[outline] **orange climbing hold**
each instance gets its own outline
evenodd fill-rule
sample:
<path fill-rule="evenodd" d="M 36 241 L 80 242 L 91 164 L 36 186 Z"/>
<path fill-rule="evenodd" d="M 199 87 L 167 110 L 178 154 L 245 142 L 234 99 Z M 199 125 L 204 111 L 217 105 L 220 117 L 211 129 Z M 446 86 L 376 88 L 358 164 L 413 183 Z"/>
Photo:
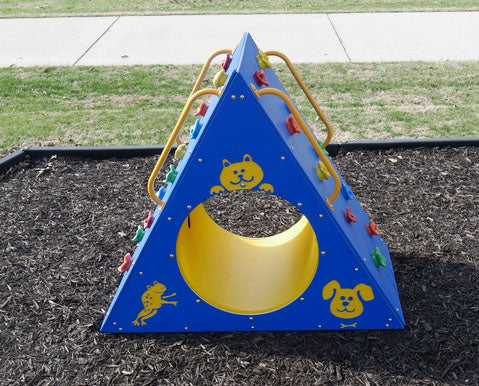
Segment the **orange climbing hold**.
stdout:
<path fill-rule="evenodd" d="M 208 105 L 203 101 L 202 100 L 200 105 L 194 114 L 194 116 L 204 116 L 206 113 L 208 109 Z"/>
<path fill-rule="evenodd" d="M 375 235 L 377 236 L 381 235 L 378 229 L 376 224 L 375 224 L 373 220 L 370 220 L 369 224 L 366 227 L 366 229 L 369 235 L 371 236 Z"/>
<path fill-rule="evenodd" d="M 131 265 L 133 261 L 133 259 L 130 253 L 127 253 L 124 257 L 122 265 L 119 266 L 117 270 L 121 273 L 127 272 L 130 268 Z"/>
<path fill-rule="evenodd" d="M 294 117 L 293 114 L 289 114 L 289 116 L 286 122 L 285 122 L 289 132 L 290 132 L 291 135 L 293 135 L 301 132 L 301 128 Z"/>

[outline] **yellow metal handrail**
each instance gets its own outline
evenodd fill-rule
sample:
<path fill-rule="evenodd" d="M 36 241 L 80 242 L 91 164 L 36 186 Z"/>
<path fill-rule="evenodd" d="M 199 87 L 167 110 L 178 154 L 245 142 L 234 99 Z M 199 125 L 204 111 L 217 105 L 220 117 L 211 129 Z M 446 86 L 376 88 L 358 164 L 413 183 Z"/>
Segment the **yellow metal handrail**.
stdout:
<path fill-rule="evenodd" d="M 194 94 L 199 88 L 203 80 L 205 75 L 208 70 L 213 59 L 222 54 L 232 54 L 233 52 L 232 50 L 226 49 L 223 49 L 216 51 L 212 54 L 209 56 L 202 69 L 190 94 L 190 96 Z M 178 145 L 182 143 L 179 137 L 178 136 L 175 140 Z"/>
<path fill-rule="evenodd" d="M 281 98 L 287 105 L 289 109 L 299 124 L 318 155 L 326 167 L 329 172 L 333 177 L 335 184 L 335 188 L 331 196 L 327 197 L 326 201 L 329 207 L 332 211 L 334 210 L 332 203 L 339 195 L 341 187 L 341 181 L 333 166 L 331 164 L 329 160 L 322 150 L 315 137 L 298 111 L 288 96 L 283 92 L 275 88 L 266 88 L 258 90 L 251 83 L 251 87 L 253 91 L 258 98 L 265 94 L 272 94 Z"/>
<path fill-rule="evenodd" d="M 210 88 L 194 92 L 189 98 L 183 109 L 183 110 L 166 144 L 164 149 L 161 154 L 149 178 L 148 183 L 148 193 L 152 200 L 156 203 L 162 207 L 164 206 L 164 201 L 160 200 L 155 193 L 153 185 L 156 178 L 160 170 L 163 165 L 166 158 L 170 151 L 172 146 L 176 139 L 191 108 L 191 107 L 196 99 L 204 95 L 213 95 L 220 96 L 220 91 L 215 89 L 210 89 Z"/>
<path fill-rule="evenodd" d="M 332 138 L 333 132 L 332 126 L 316 102 L 314 98 L 303 81 L 293 65 L 286 55 L 280 52 L 276 51 L 268 51 L 264 53 L 269 56 L 276 56 L 282 59 L 286 64 L 292 74 L 301 88 L 327 129 L 327 136 L 323 143 L 325 147 L 329 144 Z"/>
<path fill-rule="evenodd" d="M 222 54 L 232 54 L 233 52 L 232 50 L 226 49 L 222 49 L 217 51 L 216 51 L 212 54 L 210 56 L 205 63 L 202 69 L 192 90 L 190 94 L 190 96 L 196 92 L 199 88 L 203 80 L 205 75 L 208 70 L 211 63 L 214 58 Z"/>

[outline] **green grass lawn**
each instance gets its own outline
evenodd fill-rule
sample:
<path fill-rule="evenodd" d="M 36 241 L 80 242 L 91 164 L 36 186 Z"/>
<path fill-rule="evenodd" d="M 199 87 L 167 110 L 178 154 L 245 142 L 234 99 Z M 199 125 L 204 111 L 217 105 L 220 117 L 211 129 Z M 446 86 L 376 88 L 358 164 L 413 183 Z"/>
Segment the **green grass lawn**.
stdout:
<path fill-rule="evenodd" d="M 200 70 L 200 66 L 136 66 L 124 67 L 0 68 L 0 152 L 4 154 L 9 150 L 28 145 L 119 145 L 164 144 L 175 124 Z M 301 64 L 296 67 L 335 129 L 333 140 L 415 137 L 462 137 L 479 135 L 479 62 L 444 62 L 438 63 Z M 319 137 L 323 138 L 324 128 L 285 66 L 275 65 L 275 69 L 298 106 Z M 210 86 L 217 66 L 213 67 L 205 80 L 204 87 Z M 191 113 L 186 126 L 195 122 Z"/>
<path fill-rule="evenodd" d="M 262 13 L 277 12 L 363 12 L 400 11 L 479 10 L 479 0 L 339 0 L 305 1 L 275 0 L 140 0 L 136 1 L 120 0 L 42 0 L 35 1 L 27 0 L 0 0 L 0 15 L 7 16 L 41 16 L 64 15 L 91 15 L 124 14 L 213 13 L 245 13 L 258 12 Z"/>

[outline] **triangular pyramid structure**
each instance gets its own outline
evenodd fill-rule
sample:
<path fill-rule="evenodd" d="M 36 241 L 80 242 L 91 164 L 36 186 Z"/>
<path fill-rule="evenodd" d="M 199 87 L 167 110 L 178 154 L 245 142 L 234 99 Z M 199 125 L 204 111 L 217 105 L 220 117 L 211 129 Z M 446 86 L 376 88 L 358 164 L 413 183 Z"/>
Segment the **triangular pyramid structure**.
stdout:
<path fill-rule="evenodd" d="M 205 114 L 191 129 L 191 139 L 186 149 L 184 144 L 179 149 L 183 156 L 176 170 L 171 171 L 160 197 L 152 196 L 159 204 L 154 213 L 154 217 L 133 255 L 133 263 L 122 280 L 101 328 L 102 332 L 148 332 L 369 329 L 397 329 L 405 326 L 389 253 L 376 228 L 321 148 L 295 107 L 269 64 L 268 56 L 259 50 L 249 34 L 245 34 L 233 54 L 223 64 L 224 70 L 215 79 L 216 89 L 192 94 L 150 180 L 149 190 L 151 196 L 152 182 L 173 142 L 194 99 L 206 93 L 215 93 Z M 202 203 L 213 195 L 237 189 L 255 189 L 272 193 L 294 204 L 305 215 L 292 228 L 276 236 L 256 239 L 237 236 L 221 228 L 207 215 Z"/>

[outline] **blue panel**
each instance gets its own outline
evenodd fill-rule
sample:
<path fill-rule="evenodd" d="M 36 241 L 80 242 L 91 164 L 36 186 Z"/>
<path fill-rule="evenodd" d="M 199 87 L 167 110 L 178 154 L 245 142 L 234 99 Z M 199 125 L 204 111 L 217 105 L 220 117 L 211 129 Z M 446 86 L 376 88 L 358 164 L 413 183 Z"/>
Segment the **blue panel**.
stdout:
<path fill-rule="evenodd" d="M 314 170 L 319 158 L 303 133 L 291 136 L 283 124 L 289 113 L 282 100 L 274 96 L 264 96 L 258 100 L 249 85 L 252 81 L 251 71 L 257 69 L 257 47 L 246 33 L 237 48 L 220 98 L 213 98 L 197 137 L 191 140 L 184 157 L 177 167 L 178 174 L 174 183 L 168 185 L 164 198 L 165 206 L 161 211 L 155 210 L 155 219 L 134 253 L 134 262 L 122 280 L 102 326 L 103 332 L 140 332 L 262 330 L 376 329 L 403 328 L 404 322 L 388 249 L 379 236 L 369 236 L 365 228 L 370 219 L 355 198 L 341 194 L 334 202 L 334 213 L 327 206 L 325 200 L 334 189 L 333 179 L 319 181 Z M 211 196 L 211 188 L 221 184 L 220 179 L 224 159 L 239 163 L 246 153 L 261 167 L 264 174 L 261 182 L 272 185 L 275 194 L 297 206 L 309 221 L 316 235 L 319 251 L 319 264 L 312 282 L 300 297 L 281 309 L 259 315 L 238 315 L 218 309 L 204 301 L 189 288 L 181 274 L 176 259 L 176 247 L 179 230 L 191 210 Z M 376 267 L 369 255 L 378 246 L 386 260 L 386 267 Z M 348 223 L 343 215 L 348 206 L 357 217 L 357 223 Z M 267 70 L 272 87 L 283 88 L 272 69 Z M 162 302 L 157 308 L 151 306 L 155 301 L 155 291 L 162 294 Z M 142 323 L 142 312 L 148 309 L 154 309 Z M 344 305 L 349 300 L 358 307 L 346 309 Z"/>

